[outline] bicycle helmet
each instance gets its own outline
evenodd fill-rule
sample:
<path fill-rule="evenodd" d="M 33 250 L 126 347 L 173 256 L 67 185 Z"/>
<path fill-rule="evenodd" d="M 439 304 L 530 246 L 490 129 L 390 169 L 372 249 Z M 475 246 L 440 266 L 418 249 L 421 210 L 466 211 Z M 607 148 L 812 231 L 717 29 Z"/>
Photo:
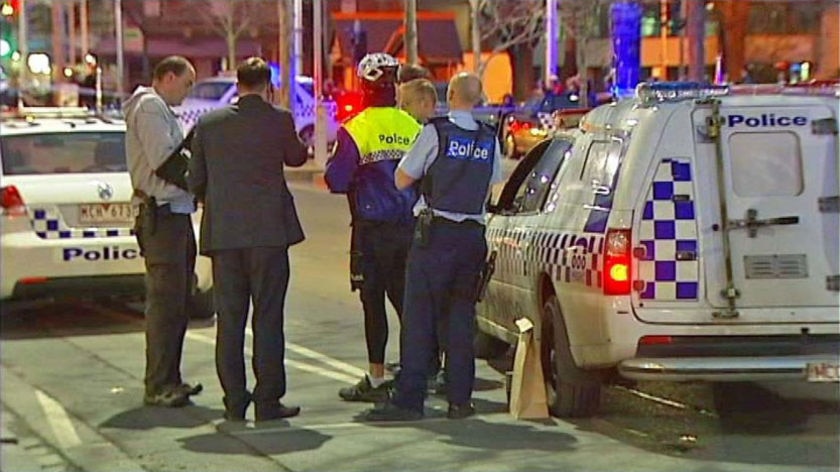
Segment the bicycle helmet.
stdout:
<path fill-rule="evenodd" d="M 400 64 L 393 56 L 385 53 L 372 53 L 366 55 L 359 63 L 357 69 L 357 76 L 369 85 L 381 82 L 392 83 L 396 80 L 396 73 Z"/>

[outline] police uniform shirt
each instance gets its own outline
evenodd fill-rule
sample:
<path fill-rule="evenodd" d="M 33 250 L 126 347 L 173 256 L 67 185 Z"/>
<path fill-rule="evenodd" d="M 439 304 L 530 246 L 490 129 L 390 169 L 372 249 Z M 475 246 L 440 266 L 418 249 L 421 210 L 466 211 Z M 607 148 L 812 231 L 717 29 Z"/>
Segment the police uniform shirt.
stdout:
<path fill-rule="evenodd" d="M 425 125 L 413 146 L 402 159 L 397 168 L 415 180 L 420 180 L 427 172 L 437 157 L 439 149 L 439 138 L 435 125 Z M 480 127 L 469 111 L 453 110 L 448 113 L 448 119 L 457 126 L 466 130 L 476 130 Z M 463 221 L 469 219 L 477 221 L 483 224 L 485 220 L 485 214 L 474 214 L 456 213 L 433 209 L 435 215 L 454 221 Z M 498 141 L 495 144 L 492 173 L 490 182 L 491 186 L 502 182 L 501 161 L 500 147 Z M 419 215 L 420 211 L 428 207 L 423 196 L 421 196 L 414 208 L 414 216 Z"/>

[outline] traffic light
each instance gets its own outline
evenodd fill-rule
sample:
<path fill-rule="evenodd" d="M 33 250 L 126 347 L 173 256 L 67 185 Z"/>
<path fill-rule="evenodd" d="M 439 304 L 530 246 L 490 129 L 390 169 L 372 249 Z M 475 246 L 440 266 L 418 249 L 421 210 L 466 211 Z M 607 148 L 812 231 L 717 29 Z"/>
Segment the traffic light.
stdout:
<path fill-rule="evenodd" d="M 0 58 L 8 58 L 18 47 L 13 16 L 19 11 L 16 9 L 19 5 L 18 0 L 10 1 L 6 0 L 0 6 Z"/>

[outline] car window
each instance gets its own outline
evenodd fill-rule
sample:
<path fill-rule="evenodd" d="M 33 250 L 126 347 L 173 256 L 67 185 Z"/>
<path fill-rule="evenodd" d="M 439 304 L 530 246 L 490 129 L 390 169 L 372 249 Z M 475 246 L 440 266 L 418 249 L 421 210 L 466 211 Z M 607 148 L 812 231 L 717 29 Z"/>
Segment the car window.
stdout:
<path fill-rule="evenodd" d="M 546 149 L 517 190 L 513 202 L 512 211 L 519 213 L 529 213 L 538 211 L 542 208 L 558 170 L 568 155 L 573 143 L 567 140 L 558 139 L 553 141 Z"/>
<path fill-rule="evenodd" d="M 224 95 L 234 84 L 227 82 L 199 82 L 194 85 L 188 96 L 195 99 L 210 100 L 216 101 L 221 99 Z"/>
<path fill-rule="evenodd" d="M 126 172 L 124 132 L 76 132 L 74 133 L 52 133 L 5 136 L 0 141 L 0 153 L 4 175 L 31 175 L 77 173 Z"/>

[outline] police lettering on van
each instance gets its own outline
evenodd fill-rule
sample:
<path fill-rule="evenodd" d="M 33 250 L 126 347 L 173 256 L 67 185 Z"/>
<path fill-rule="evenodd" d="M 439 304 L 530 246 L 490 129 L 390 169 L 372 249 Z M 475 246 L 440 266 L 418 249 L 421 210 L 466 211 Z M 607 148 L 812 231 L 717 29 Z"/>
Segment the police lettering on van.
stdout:
<path fill-rule="evenodd" d="M 136 259 L 139 255 L 138 250 L 134 248 L 121 248 L 117 246 L 106 246 L 101 248 L 87 249 L 87 250 L 77 247 L 72 247 L 64 248 L 62 254 L 62 259 L 64 262 L 77 261 L 88 261 L 92 262 L 101 260 L 105 261 L 112 260 Z"/>
<path fill-rule="evenodd" d="M 804 116 L 777 116 L 773 113 L 769 113 L 758 116 L 747 116 L 739 114 L 733 114 L 725 117 L 724 123 L 729 127 L 744 126 L 752 128 L 763 127 L 773 127 L 806 126 L 808 123 L 808 118 Z"/>

